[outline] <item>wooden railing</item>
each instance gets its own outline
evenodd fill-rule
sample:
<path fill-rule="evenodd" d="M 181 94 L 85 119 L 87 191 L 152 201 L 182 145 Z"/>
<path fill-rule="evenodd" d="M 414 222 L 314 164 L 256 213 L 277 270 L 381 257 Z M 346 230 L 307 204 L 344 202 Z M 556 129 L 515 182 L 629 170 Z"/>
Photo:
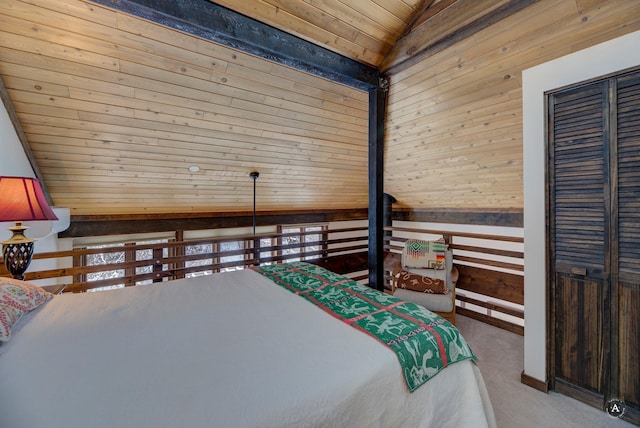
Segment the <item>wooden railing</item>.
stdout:
<path fill-rule="evenodd" d="M 321 265 L 359 281 L 367 279 L 367 227 L 356 227 L 319 231 L 288 233 L 271 233 L 247 236 L 230 236 L 192 240 L 172 240 L 168 242 L 135 244 L 127 243 L 97 248 L 80 248 L 71 250 L 36 254 L 34 260 L 57 259 L 58 268 L 36 271 L 29 269 L 24 279 L 34 281 L 61 277 L 67 285 L 64 292 L 79 292 L 106 287 L 136 285 L 177 279 L 192 275 L 202 275 L 232 269 L 240 269 L 257 264 L 276 263 L 298 259 Z M 91 263 L 90 259 L 100 254 L 106 263 Z M 211 249 L 191 255 L 189 249 L 198 247 Z M 322 239 L 305 242 L 304 236 L 320 235 Z M 286 238 L 301 237 L 300 242 L 283 244 Z M 227 243 L 237 243 L 238 249 L 223 250 Z M 7 276 L 6 270 L 1 270 L 0 275 Z"/>
<path fill-rule="evenodd" d="M 234 269 L 240 269 L 257 264 L 278 263 L 301 258 L 366 284 L 368 277 L 368 227 L 354 227 L 321 231 L 234 236 L 140 244 L 131 243 L 99 248 L 79 248 L 74 250 L 35 254 L 34 260 L 56 259 L 58 268 L 42 270 L 29 269 L 25 279 L 34 281 L 52 279 L 67 284 L 65 292 L 82 292 L 103 287 L 126 286 L 159 282 Z M 403 243 L 409 238 L 431 236 L 444 238 L 453 252 L 455 265 L 459 272 L 456 295 L 458 313 L 522 334 L 524 313 L 523 270 L 523 237 L 457 232 L 417 228 L 386 227 L 384 239 L 384 263 L 386 287 L 390 289 L 390 272 L 399 264 Z M 321 240 L 310 242 L 284 243 L 289 236 L 321 235 Z M 87 262 L 97 254 L 107 255 L 119 254 L 119 260 L 99 264 Z M 199 246 L 211 249 L 190 255 L 189 249 Z M 231 242 L 238 243 L 238 249 L 224 250 L 225 245 Z M 0 275 L 9 275 L 1 264 Z"/>
<path fill-rule="evenodd" d="M 459 278 L 456 287 L 457 313 L 524 335 L 524 260 L 523 237 L 511 236 L 456 232 L 415 228 L 386 227 L 385 232 L 385 278 L 390 283 L 392 269 L 401 262 L 401 254 L 404 242 L 409 238 L 434 239 L 442 236 L 453 251 L 453 262 L 459 272 Z"/>

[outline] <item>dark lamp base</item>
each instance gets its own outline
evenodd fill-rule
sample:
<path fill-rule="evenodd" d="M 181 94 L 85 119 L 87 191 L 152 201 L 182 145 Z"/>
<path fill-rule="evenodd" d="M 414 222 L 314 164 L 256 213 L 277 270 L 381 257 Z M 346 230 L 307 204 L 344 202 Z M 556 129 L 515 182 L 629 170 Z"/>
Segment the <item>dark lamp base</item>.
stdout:
<path fill-rule="evenodd" d="M 6 268 L 11 274 L 14 279 L 24 280 L 24 273 L 29 266 L 33 255 L 35 239 L 30 239 L 24 236 L 24 231 L 28 228 L 20 223 L 16 223 L 16 225 L 8 229 L 13 232 L 13 236 L 8 240 L 2 242 L 3 246 L 3 255 Z"/>
<path fill-rule="evenodd" d="M 7 244 L 4 245 L 3 254 L 5 265 L 7 269 L 15 279 L 24 280 L 24 274 L 30 264 L 32 258 L 34 245 L 32 241 L 27 243 Z"/>

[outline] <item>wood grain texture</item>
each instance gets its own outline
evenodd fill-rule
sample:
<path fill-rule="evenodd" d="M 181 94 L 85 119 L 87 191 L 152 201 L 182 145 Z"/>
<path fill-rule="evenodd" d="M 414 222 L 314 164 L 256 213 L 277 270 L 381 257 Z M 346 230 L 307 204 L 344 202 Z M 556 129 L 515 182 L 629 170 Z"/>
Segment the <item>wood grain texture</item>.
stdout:
<path fill-rule="evenodd" d="M 523 283 L 523 276 L 474 267 L 457 264 L 460 275 L 457 286 L 462 289 L 484 295 L 518 304 L 524 304 Z M 457 257 L 456 260 L 463 258 Z"/>
<path fill-rule="evenodd" d="M 330 49 L 346 56 L 374 66 L 379 65 L 414 18 L 422 9 L 425 0 L 269 0 L 254 1 L 214 0 L 215 3 L 283 30 L 309 41 L 320 42 Z"/>
<path fill-rule="evenodd" d="M 554 91 L 547 97 L 549 122 L 548 139 L 548 207 L 550 280 L 548 286 L 551 305 L 549 333 L 552 348 L 551 369 L 558 391 L 571 391 L 570 395 L 593 405 L 598 405 L 612 398 L 624 397 L 630 421 L 638 420 L 639 367 L 637 363 L 638 335 L 638 267 L 637 256 L 640 249 L 639 220 L 636 207 L 640 191 L 638 170 L 640 142 L 637 126 L 640 109 L 640 72 L 636 69 L 628 72 Z"/>
<path fill-rule="evenodd" d="M 367 93 L 84 0 L 7 0 L 0 3 L 0 77 L 55 205 L 70 207 L 73 214 L 114 214 L 241 211 L 251 208 L 252 184 L 247 173 L 259 169 L 257 204 L 263 210 L 314 209 L 361 209 L 367 207 L 367 158 L 368 114 Z M 521 70 L 639 29 L 640 3 L 630 0 L 541 0 L 506 18 L 450 44 L 417 63 L 392 73 L 386 119 L 384 190 L 398 198 L 397 209 L 522 209 L 522 117 Z M 477 1 L 470 10 L 453 0 L 268 0 L 237 3 L 223 0 L 215 2 L 367 64 L 379 65 L 402 36 L 429 28 L 441 35 L 467 25 L 493 7 Z M 189 165 L 199 165 L 200 173 L 189 173 Z"/>
<path fill-rule="evenodd" d="M 617 346 L 617 350 L 619 357 L 619 396 L 628 403 L 640 409 L 640 361 L 638 357 L 638 353 L 640 349 L 640 311 L 640 284 L 620 284 L 619 315 L 620 330 L 619 339 Z"/>
<path fill-rule="evenodd" d="M 604 346 L 604 340 L 602 328 L 603 319 L 602 308 L 602 282 L 587 279 L 571 277 L 566 275 L 558 275 L 556 279 L 557 289 L 555 306 L 556 314 L 555 335 L 556 343 L 555 375 L 563 380 L 601 395 L 603 394 L 604 368 L 603 352 Z"/>
<path fill-rule="evenodd" d="M 258 209 L 354 209 L 367 207 L 367 177 L 368 93 L 322 79 L 81 0 L 23 2 L 12 0 L 0 5 L 0 72 L 55 205 L 70 207 L 72 214 L 235 211 L 251 208 L 253 184 L 248 175 L 254 169 L 261 173 L 256 187 Z M 197 165 L 201 172 L 191 173 L 188 166 Z"/>
<path fill-rule="evenodd" d="M 399 40 L 385 58 L 380 69 L 387 71 L 413 57 L 428 48 L 447 39 L 460 30 L 496 10 L 508 4 L 511 0 L 458 0 L 430 18 L 421 22 L 414 27 Z"/>
<path fill-rule="evenodd" d="M 519 12 L 403 70 L 391 74 L 385 146 L 385 191 L 398 199 L 393 208 L 426 209 L 454 209 L 523 208 L 522 119 L 522 70 L 621 35 L 640 29 L 640 3 L 626 0 L 580 2 L 580 9 L 573 0 L 542 0 Z"/>

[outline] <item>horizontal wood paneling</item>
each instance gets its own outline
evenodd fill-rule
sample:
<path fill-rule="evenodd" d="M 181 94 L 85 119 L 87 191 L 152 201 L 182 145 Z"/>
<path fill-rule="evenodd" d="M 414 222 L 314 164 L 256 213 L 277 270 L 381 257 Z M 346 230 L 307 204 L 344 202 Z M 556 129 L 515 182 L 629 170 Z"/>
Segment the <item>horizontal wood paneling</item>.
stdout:
<path fill-rule="evenodd" d="M 7 0 L 0 3 L 0 74 L 55 205 L 71 207 L 73 214 L 99 214 L 243 211 L 250 208 L 252 185 L 247 173 L 259 169 L 257 206 L 264 210 L 365 208 L 367 204 L 367 94 L 360 91 L 84 0 Z M 475 25 L 475 20 L 515 2 L 473 3 L 473 9 L 463 7 L 465 2 L 420 0 L 368 1 L 327 0 L 320 2 L 272 0 L 241 2 L 223 0 L 215 2 L 367 64 L 379 65 L 394 44 L 430 27 L 448 42 L 416 65 L 395 68 L 391 75 L 385 143 L 385 190 L 398 198 L 397 208 L 421 209 L 442 208 L 522 208 L 521 71 L 532 66 L 640 28 L 638 2 L 630 0 L 542 0 L 494 24 Z M 195 175 L 186 169 L 195 163 L 202 169 Z M 455 33 L 471 26 L 479 32 Z"/>
<path fill-rule="evenodd" d="M 392 211 L 392 220 L 437 223 L 498 226 L 509 227 L 523 227 L 523 213 L 521 209 L 502 210 L 496 209 L 481 211 L 466 209 L 413 209 L 405 208 Z"/>
<path fill-rule="evenodd" d="M 460 275 L 458 286 L 462 289 L 484 295 L 489 296 L 495 296 L 503 300 L 522 305 L 524 304 L 523 285 L 523 277 L 518 275 L 461 265 L 457 265 Z"/>
<path fill-rule="evenodd" d="M 255 202 L 260 210 L 367 208 L 367 165 L 368 93 L 360 91 L 81 0 L 47 0 L 27 1 L 9 0 L 0 5 L 0 74 L 55 204 L 71 208 L 72 214 L 103 214 L 243 211 L 251 208 L 253 183 L 247 174 L 254 170 L 260 171 Z M 187 170 L 192 164 L 201 167 L 197 174 Z"/>
<path fill-rule="evenodd" d="M 522 99 L 521 76 L 523 70 L 593 45 L 640 29 L 640 2 L 625 0 L 577 2 L 571 0 L 541 0 L 519 12 L 407 68 L 391 74 L 385 146 L 385 192 L 392 194 L 398 201 L 394 208 L 428 209 L 433 208 L 523 208 L 522 119 Z"/>
<path fill-rule="evenodd" d="M 404 67 L 409 64 L 414 64 L 421 59 L 424 55 L 433 50 L 443 49 L 461 39 L 469 36 L 484 27 L 496 22 L 514 12 L 527 6 L 532 0 L 459 0 L 452 2 L 442 2 L 444 7 L 441 11 L 432 15 L 427 12 L 420 17 L 415 24 L 393 47 L 380 66 L 383 71 L 393 73 L 399 66 Z"/>
<path fill-rule="evenodd" d="M 278 0 L 245 1 L 229 0 L 217 0 L 213 2 L 256 19 L 310 41 L 322 41 L 329 49 L 371 65 L 379 65 L 408 25 L 425 2 L 432 3 L 428 0 L 392 0 L 388 1 L 360 0 L 286 1 Z"/>
<path fill-rule="evenodd" d="M 93 2 L 132 15 L 211 41 L 238 49 L 246 53 L 301 70 L 308 73 L 364 90 L 368 90 L 378 84 L 378 73 L 376 68 L 327 49 L 322 43 L 312 43 L 260 21 L 205 0 L 158 1 L 154 0 L 90 0 Z M 277 15 L 284 18 L 287 14 L 283 13 Z"/>

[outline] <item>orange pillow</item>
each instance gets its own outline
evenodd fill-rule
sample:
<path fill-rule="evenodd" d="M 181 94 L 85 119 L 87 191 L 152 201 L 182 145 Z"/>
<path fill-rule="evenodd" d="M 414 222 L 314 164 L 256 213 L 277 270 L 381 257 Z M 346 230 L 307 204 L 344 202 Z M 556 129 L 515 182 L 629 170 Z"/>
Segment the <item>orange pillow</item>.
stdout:
<path fill-rule="evenodd" d="M 446 285 L 444 280 L 440 279 L 431 278 L 411 273 L 402 269 L 398 275 L 397 284 L 397 288 L 400 288 L 415 291 L 434 294 L 447 294 L 449 290 Z"/>

